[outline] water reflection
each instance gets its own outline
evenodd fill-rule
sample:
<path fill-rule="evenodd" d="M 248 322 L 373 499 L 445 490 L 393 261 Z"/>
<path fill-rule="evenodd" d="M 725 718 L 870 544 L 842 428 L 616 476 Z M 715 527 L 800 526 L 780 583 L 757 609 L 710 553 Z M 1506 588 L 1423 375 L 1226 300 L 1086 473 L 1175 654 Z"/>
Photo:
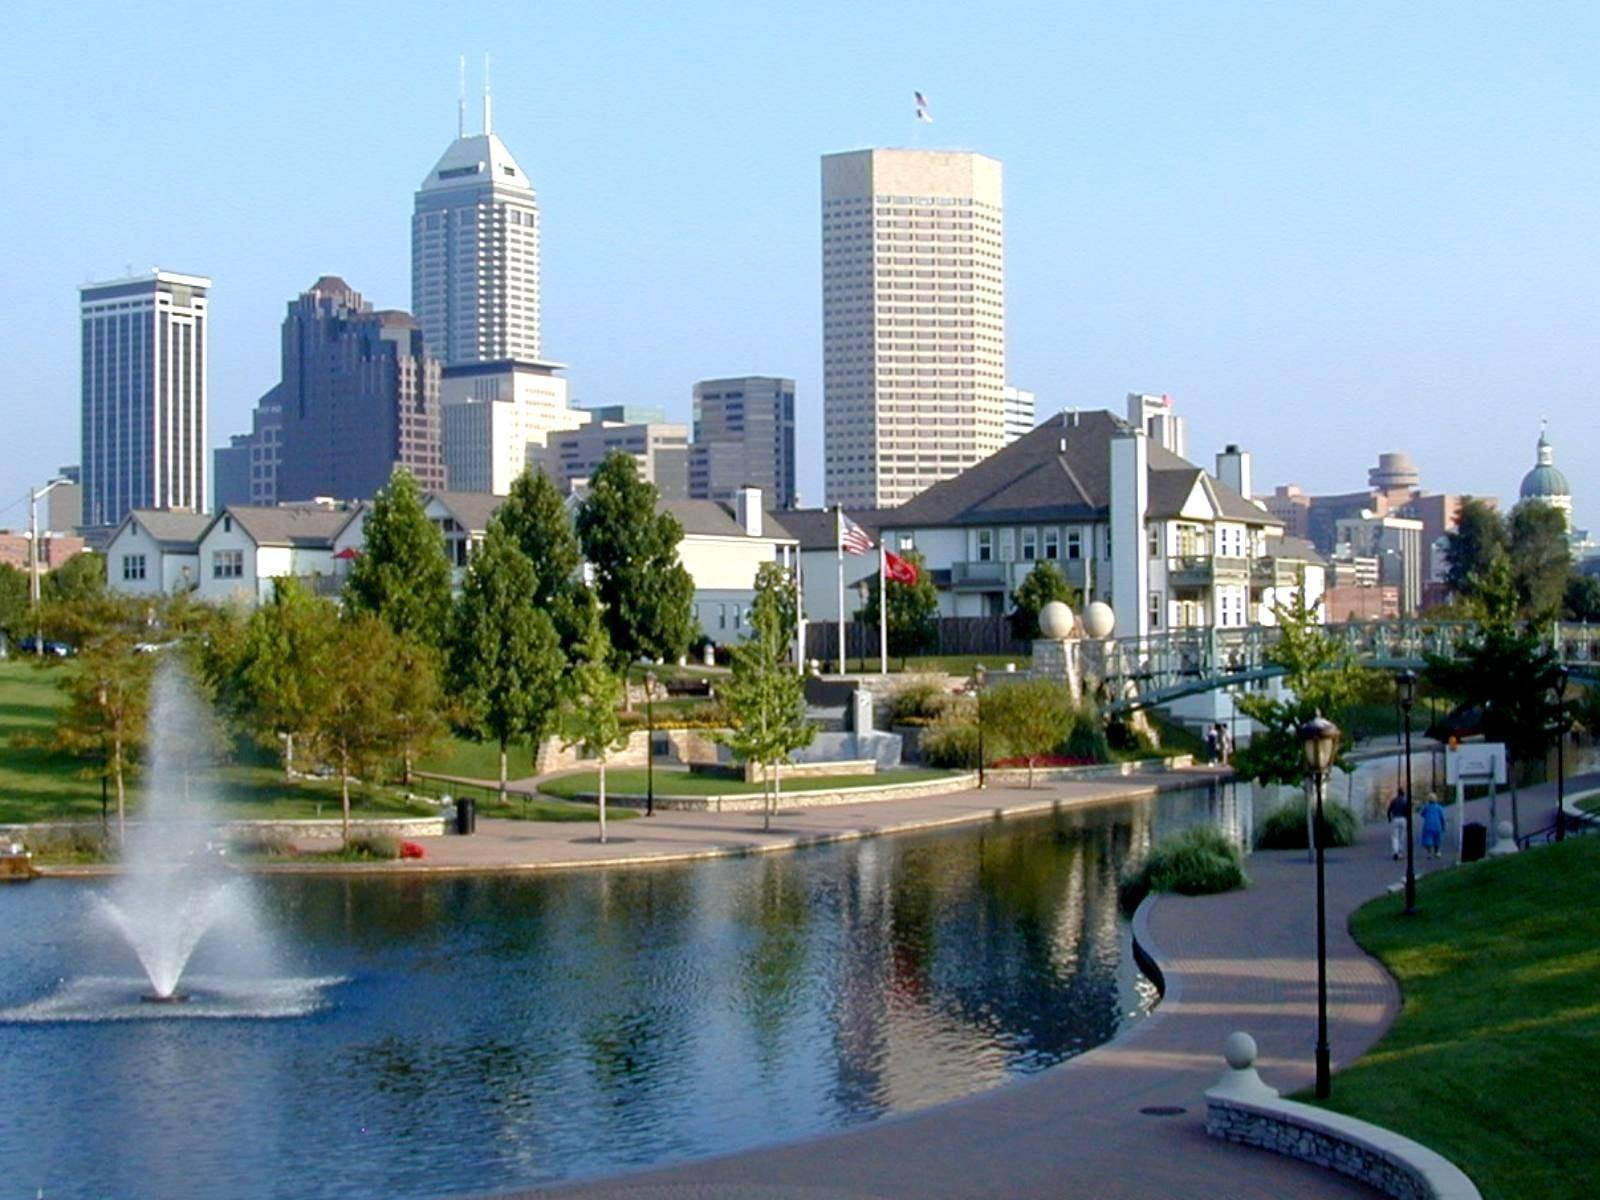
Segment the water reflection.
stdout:
<path fill-rule="evenodd" d="M 826 1130 L 964 1094 L 1052 1064 L 1104 1041 L 1148 1002 L 1125 952 L 1126 928 L 1116 909 L 1117 876 L 1160 836 L 1201 821 L 1247 837 L 1249 796 L 1210 788 L 1137 803 L 929 836 L 888 839 L 688 867 L 478 879 L 270 879 L 261 889 L 299 974 L 348 977 L 329 1011 L 269 1025 L 147 1021 L 148 1030 L 0 1026 L 0 1084 L 14 1118 L 0 1130 L 0 1158 L 17 1184 L 54 1195 L 349 1195 L 486 1191 L 729 1150 Z M 0 1006 L 13 1006 L 51 979 L 94 969 L 73 929 L 74 888 L 55 884 L 7 893 L 0 952 Z M 83 1122 L 82 1097 L 111 1099 L 105 1122 Z M 181 1173 L 149 1173 L 154 1157 L 186 1164 Z"/>

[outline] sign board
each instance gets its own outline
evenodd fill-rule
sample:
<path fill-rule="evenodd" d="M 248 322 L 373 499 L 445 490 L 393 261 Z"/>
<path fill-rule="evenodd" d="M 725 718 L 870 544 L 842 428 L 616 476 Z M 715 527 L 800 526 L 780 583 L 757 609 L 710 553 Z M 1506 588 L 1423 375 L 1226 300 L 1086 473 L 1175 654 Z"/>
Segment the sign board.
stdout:
<path fill-rule="evenodd" d="M 1504 743 L 1473 743 L 1447 748 L 1445 754 L 1446 782 L 1450 784 L 1461 782 L 1492 782 L 1504 785 L 1507 781 L 1507 763 Z"/>

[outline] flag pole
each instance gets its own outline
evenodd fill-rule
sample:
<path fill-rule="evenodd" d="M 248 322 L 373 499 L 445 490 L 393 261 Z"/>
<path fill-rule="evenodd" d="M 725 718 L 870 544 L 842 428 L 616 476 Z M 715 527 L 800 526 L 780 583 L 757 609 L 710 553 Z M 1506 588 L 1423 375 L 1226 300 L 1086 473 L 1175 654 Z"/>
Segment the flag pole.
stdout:
<path fill-rule="evenodd" d="M 796 649 L 796 670 L 798 675 L 805 676 L 806 626 L 803 586 L 801 572 L 801 555 L 798 541 L 793 550 L 793 567 L 794 595 L 796 607 L 795 627 Z"/>
<path fill-rule="evenodd" d="M 880 675 L 887 675 L 887 553 L 885 541 L 880 531 L 879 542 L 880 558 L 879 581 L 879 627 Z"/>
<path fill-rule="evenodd" d="M 844 589 L 843 514 L 842 505 L 836 505 L 836 541 L 838 608 L 838 672 L 842 677 L 846 672 Z"/>

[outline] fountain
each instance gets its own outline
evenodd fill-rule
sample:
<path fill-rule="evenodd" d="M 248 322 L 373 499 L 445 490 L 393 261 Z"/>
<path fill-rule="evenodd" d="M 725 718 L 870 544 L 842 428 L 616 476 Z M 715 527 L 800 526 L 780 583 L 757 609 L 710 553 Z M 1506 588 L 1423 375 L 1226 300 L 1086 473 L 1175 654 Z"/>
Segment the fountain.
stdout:
<path fill-rule="evenodd" d="M 143 803 L 137 821 L 129 823 L 122 856 L 123 872 L 108 891 L 91 897 L 91 929 L 116 933 L 115 955 L 123 959 L 130 950 L 143 971 L 138 978 L 96 973 L 62 980 L 55 994 L 0 1015 L 0 1020 L 46 1021 L 120 1019 L 142 1016 L 272 1017 L 301 1015 L 323 1007 L 322 992 L 340 979 L 286 977 L 259 913 L 251 881 L 229 868 L 218 844 L 219 814 L 208 775 L 222 743 L 217 723 L 179 661 L 171 657 L 159 667 L 153 685 Z M 204 959 L 204 973 L 196 976 L 189 969 L 197 957 Z"/>

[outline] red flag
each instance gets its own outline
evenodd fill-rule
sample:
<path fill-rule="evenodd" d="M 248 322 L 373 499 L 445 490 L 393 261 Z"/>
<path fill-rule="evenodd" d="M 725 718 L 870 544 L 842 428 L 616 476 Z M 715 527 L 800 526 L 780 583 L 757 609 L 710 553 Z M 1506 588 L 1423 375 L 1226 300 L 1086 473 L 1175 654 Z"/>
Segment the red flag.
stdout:
<path fill-rule="evenodd" d="M 914 564 L 892 552 L 885 550 L 885 575 L 888 580 L 908 585 L 915 584 L 919 577 L 917 568 Z"/>

